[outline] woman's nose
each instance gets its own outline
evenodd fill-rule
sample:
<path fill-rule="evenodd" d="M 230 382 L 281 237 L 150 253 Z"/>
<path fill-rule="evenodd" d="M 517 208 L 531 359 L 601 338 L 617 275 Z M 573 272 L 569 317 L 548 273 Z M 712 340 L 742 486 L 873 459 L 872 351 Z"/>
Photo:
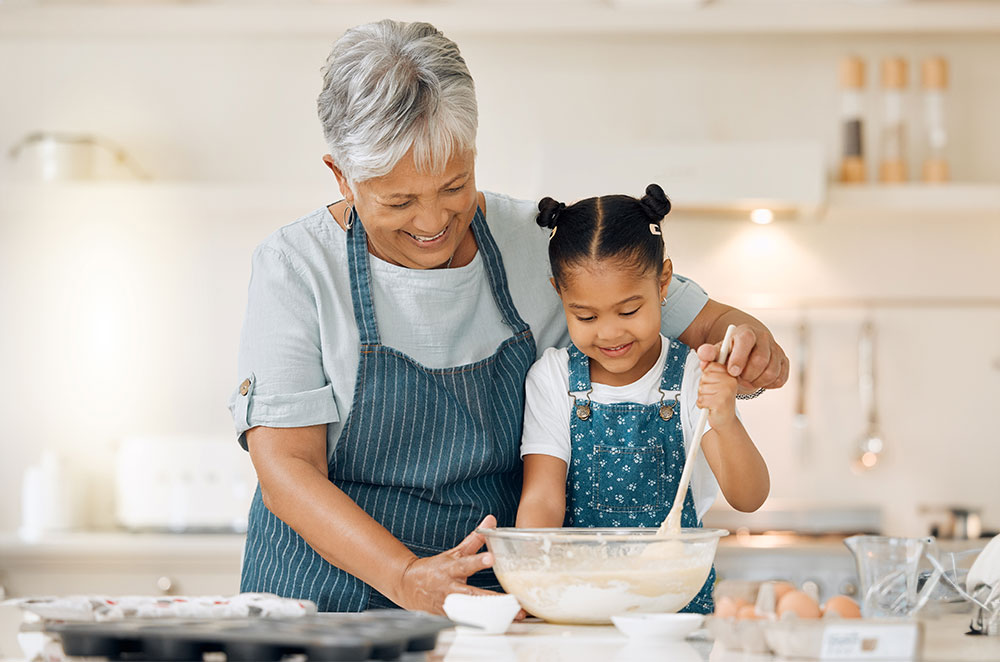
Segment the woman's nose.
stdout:
<path fill-rule="evenodd" d="M 420 210 L 413 221 L 414 228 L 420 232 L 431 236 L 440 232 L 448 223 L 450 216 L 450 212 L 445 208 L 441 206 L 435 206 L 433 207 L 426 207 Z"/>

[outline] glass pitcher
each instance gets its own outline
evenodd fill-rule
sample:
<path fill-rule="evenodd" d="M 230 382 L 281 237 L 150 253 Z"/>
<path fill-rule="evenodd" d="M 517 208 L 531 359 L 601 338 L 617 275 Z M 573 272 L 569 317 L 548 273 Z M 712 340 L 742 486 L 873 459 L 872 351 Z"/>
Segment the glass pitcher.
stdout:
<path fill-rule="evenodd" d="M 859 535 L 844 539 L 844 543 L 855 557 L 859 579 L 859 596 L 861 600 L 861 612 L 864 617 L 903 617 L 912 615 L 924 605 L 937 582 L 937 576 L 927 581 L 918 589 L 919 562 L 926 556 L 930 558 L 934 544 L 934 538 L 912 538 Z"/>

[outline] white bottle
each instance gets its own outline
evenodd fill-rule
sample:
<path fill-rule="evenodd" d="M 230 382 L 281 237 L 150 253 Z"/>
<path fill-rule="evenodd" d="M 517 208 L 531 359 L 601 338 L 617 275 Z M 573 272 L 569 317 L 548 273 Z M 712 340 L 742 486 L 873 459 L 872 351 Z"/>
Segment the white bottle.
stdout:
<path fill-rule="evenodd" d="M 900 183 L 908 180 L 907 165 L 907 134 L 903 111 L 904 95 L 907 85 L 907 62 L 902 58 L 889 58 L 883 60 L 881 73 L 883 110 L 880 143 L 879 180 L 883 183 Z"/>
<path fill-rule="evenodd" d="M 73 492 L 70 474 L 63 461 L 54 451 L 47 450 L 42 453 L 40 464 L 26 468 L 22 486 L 22 525 L 20 531 L 21 536 L 26 539 L 37 539 L 47 533 L 68 531 L 74 527 L 74 511 Z"/>

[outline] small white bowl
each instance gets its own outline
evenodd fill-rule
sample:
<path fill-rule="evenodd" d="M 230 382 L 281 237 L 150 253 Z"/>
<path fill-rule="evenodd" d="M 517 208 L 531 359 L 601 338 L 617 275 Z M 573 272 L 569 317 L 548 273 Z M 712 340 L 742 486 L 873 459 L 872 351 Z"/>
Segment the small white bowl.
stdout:
<path fill-rule="evenodd" d="M 470 595 L 454 593 L 447 595 L 442 607 L 449 619 L 456 622 L 459 631 L 482 634 L 502 634 L 506 631 L 521 608 L 516 598 L 510 594 L 487 595 Z"/>
<path fill-rule="evenodd" d="M 671 639 L 679 640 L 699 628 L 704 620 L 704 616 L 700 614 L 676 613 L 636 613 L 638 614 L 616 615 L 611 617 L 612 623 L 623 633 L 632 637 Z"/>

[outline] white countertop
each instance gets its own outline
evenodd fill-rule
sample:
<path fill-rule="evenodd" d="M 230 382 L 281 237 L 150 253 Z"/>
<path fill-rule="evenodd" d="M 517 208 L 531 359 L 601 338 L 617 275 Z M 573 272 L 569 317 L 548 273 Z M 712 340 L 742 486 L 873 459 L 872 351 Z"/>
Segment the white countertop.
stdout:
<path fill-rule="evenodd" d="M 686 640 L 678 641 L 647 640 L 627 637 L 612 626 L 578 626 L 556 625 L 532 619 L 527 622 L 513 624 L 505 635 L 485 635 L 449 630 L 441 633 L 435 650 L 425 655 L 407 654 L 402 658 L 408 662 L 633 662 L 658 661 L 681 662 L 769 662 L 778 658 L 768 655 L 753 655 L 725 649 L 721 644 L 710 640 L 705 630 L 699 630 Z M 968 630 L 969 617 L 965 615 L 949 615 L 938 619 L 925 621 L 921 662 L 995 662 L 1000 659 L 1000 637 L 970 636 L 963 634 Z M 24 662 L 17 659 L 0 656 L 0 662 Z"/>
<path fill-rule="evenodd" d="M 641 662 L 647 660 L 668 660 L 672 662 L 765 662 L 776 658 L 768 655 L 751 655 L 738 651 L 730 651 L 710 640 L 700 631 L 685 641 L 666 642 L 628 638 L 612 626 L 575 626 L 553 625 L 538 621 L 514 623 L 506 635 L 481 635 L 451 630 L 441 634 L 436 650 L 425 658 L 430 662 Z M 951 615 L 925 622 L 922 662 L 1000 661 L 1000 637 L 967 636 L 969 617 L 965 615 Z"/>

